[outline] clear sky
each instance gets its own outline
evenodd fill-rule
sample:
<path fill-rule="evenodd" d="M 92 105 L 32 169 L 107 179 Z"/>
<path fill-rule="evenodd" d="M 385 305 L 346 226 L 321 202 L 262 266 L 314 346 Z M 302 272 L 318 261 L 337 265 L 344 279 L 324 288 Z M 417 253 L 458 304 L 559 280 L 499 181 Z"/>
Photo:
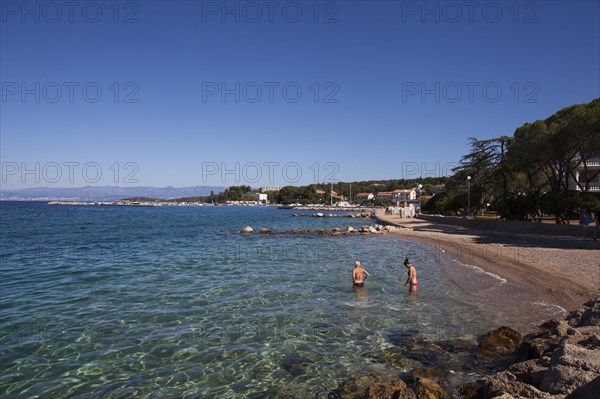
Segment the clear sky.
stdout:
<path fill-rule="evenodd" d="M 600 97 L 600 2 L 592 1 L 405 2 L 401 1 L 263 1 L 253 2 L 217 1 L 47 2 L 2 0 L 0 46 L 2 187 L 113 185 L 176 186 L 249 184 L 253 186 L 301 184 L 334 180 L 344 181 L 444 175 L 468 150 L 468 137 L 486 138 L 511 134 L 523 123 L 542 119 L 567 106 Z"/>

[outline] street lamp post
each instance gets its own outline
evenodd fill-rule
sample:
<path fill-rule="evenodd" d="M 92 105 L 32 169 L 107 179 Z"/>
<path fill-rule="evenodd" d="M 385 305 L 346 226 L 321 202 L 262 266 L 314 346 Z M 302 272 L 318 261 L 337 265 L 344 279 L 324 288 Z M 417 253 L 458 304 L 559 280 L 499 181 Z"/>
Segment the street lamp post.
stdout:
<path fill-rule="evenodd" d="M 419 194 L 419 214 L 421 214 L 422 200 L 422 184 L 418 184 Z"/>
<path fill-rule="evenodd" d="M 467 176 L 468 192 L 468 202 L 467 211 L 467 215 L 470 215 L 470 202 L 471 204 L 470 197 L 470 188 L 471 176 Z"/>

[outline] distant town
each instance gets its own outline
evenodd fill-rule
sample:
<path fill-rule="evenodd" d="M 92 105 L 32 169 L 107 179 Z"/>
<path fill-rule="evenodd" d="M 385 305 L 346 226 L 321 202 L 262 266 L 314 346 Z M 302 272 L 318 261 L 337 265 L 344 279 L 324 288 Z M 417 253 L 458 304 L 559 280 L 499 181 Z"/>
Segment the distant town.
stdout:
<path fill-rule="evenodd" d="M 338 183 L 339 188 L 334 190 L 334 184 L 311 185 L 303 187 L 285 186 L 286 187 L 272 186 L 252 189 L 248 186 L 232 186 L 217 194 L 213 192 L 206 196 L 186 197 L 171 199 L 161 199 L 145 197 L 135 197 L 111 201 L 49 201 L 49 205 L 116 206 L 131 206 L 150 207 L 173 206 L 278 206 L 286 208 L 314 208 L 345 209 L 360 207 L 387 206 L 393 206 L 405 208 L 412 208 L 416 211 L 420 210 L 422 205 L 434 196 L 445 191 L 445 183 L 434 184 L 427 179 L 423 179 L 424 184 L 411 181 L 413 187 L 389 189 L 392 185 L 398 184 L 398 181 Z M 352 190 L 352 186 L 361 190 L 357 192 Z M 409 182 L 403 182 L 406 187 Z"/>

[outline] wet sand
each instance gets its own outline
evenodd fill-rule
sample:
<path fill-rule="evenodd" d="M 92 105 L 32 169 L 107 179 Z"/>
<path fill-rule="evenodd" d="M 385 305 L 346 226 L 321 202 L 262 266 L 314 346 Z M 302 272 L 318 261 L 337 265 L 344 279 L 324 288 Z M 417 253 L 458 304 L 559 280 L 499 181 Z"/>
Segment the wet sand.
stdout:
<path fill-rule="evenodd" d="M 378 210 L 376 216 L 382 222 L 402 227 L 401 231 L 393 231 L 390 235 L 423 242 L 446 254 L 449 258 L 456 259 L 462 263 L 477 266 L 486 271 L 506 279 L 509 283 L 521 285 L 531 291 L 532 295 L 548 304 L 558 305 L 568 310 L 579 308 L 585 302 L 600 295 L 600 241 L 585 240 L 568 236 L 557 236 L 522 234 L 511 234 L 488 230 L 484 231 L 415 219 L 403 219 L 398 216 L 386 215 L 383 210 Z"/>

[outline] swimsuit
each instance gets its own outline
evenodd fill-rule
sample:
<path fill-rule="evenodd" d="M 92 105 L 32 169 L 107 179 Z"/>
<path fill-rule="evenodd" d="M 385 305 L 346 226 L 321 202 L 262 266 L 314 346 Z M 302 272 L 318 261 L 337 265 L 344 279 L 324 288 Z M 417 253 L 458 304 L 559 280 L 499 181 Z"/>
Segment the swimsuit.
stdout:
<path fill-rule="evenodd" d="M 354 287 L 363 287 L 364 285 L 364 283 L 362 282 L 360 283 L 354 283 Z"/>
<path fill-rule="evenodd" d="M 410 282 L 410 286 L 413 287 L 414 285 L 415 289 L 418 289 L 418 282 L 414 283 Z M 408 276 L 410 277 L 410 269 L 408 272 Z M 413 267 L 412 265 L 411 267 Z"/>

